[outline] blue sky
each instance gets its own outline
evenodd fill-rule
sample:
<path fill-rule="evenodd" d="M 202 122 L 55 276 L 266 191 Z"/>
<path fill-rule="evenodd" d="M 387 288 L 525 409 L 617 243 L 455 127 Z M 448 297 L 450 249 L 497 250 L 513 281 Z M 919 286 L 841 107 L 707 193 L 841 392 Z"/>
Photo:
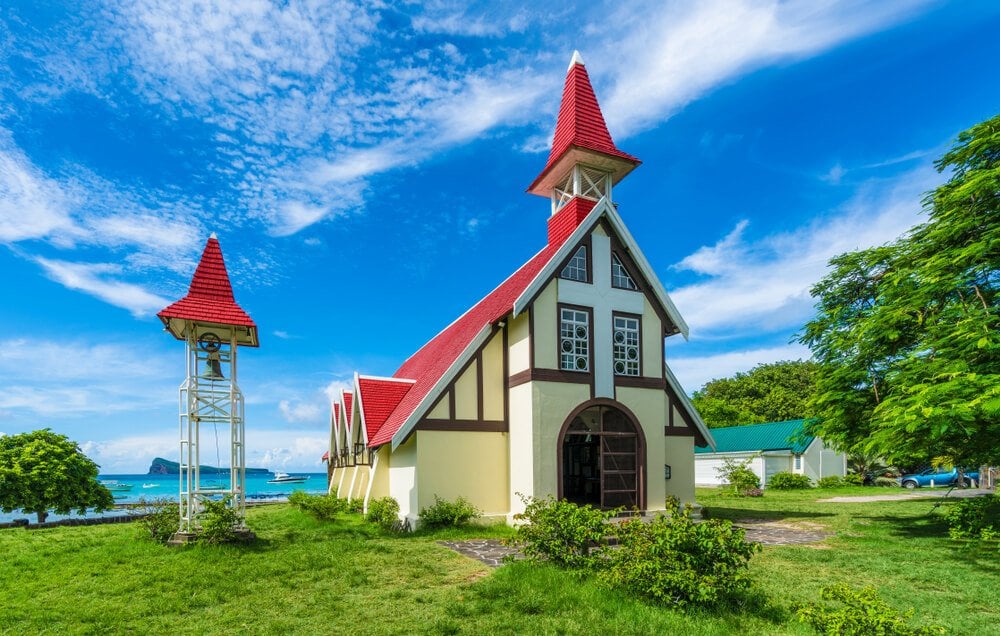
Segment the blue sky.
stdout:
<path fill-rule="evenodd" d="M 198 2 L 148 0 L 131 3 L 4 3 L 0 11 L 0 432 L 9 434 L 48 426 L 78 441 L 106 472 L 143 472 L 154 455 L 176 455 L 176 390 L 183 372 L 183 346 L 162 331 L 154 313 L 183 295 L 209 232 L 219 235 L 238 299 L 260 325 L 262 346 L 241 356 L 241 385 L 247 397 L 248 464 L 294 470 L 322 470 L 330 395 L 359 372 L 385 375 L 544 245 L 548 202 L 523 192 L 545 163 L 568 60 L 580 49 L 617 145 L 645 162 L 614 190 L 620 213 L 691 327 L 691 341 L 667 340 L 667 359 L 688 390 L 763 362 L 809 356 L 790 340 L 812 310 L 808 291 L 834 254 L 889 241 L 921 219 L 920 195 L 942 181 L 932 163 L 962 130 L 996 113 L 1000 89 L 992 71 L 1000 66 L 1000 4 L 989 2 L 758 2 L 750 0 L 604 3 L 484 3 Z"/>

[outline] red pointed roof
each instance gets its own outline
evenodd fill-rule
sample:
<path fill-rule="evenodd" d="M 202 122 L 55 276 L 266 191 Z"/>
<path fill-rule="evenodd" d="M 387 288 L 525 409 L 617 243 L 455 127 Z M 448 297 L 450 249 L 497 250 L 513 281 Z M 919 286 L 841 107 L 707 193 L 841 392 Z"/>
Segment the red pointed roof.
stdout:
<path fill-rule="evenodd" d="M 321 461 L 328 461 L 330 455 L 329 451 L 325 451 L 321 458 Z"/>
<path fill-rule="evenodd" d="M 528 192 L 547 196 L 551 190 L 550 181 L 559 179 L 565 173 L 565 169 L 553 171 L 566 158 L 574 159 L 569 165 L 582 158 L 611 169 L 615 183 L 640 163 L 639 159 L 618 149 L 609 132 L 585 67 L 579 53 L 575 52 L 567 73 L 556 128 L 548 161 L 542 172 L 528 188 Z M 570 157 L 573 150 L 581 151 L 579 157 Z"/>
<path fill-rule="evenodd" d="M 342 401 L 345 411 L 345 423 L 347 428 L 350 429 L 352 425 L 353 415 L 353 395 L 350 391 L 346 390 L 342 390 Z"/>
<path fill-rule="evenodd" d="M 257 326 L 247 313 L 236 303 L 218 240 L 213 233 L 208 240 L 185 297 L 167 307 L 157 314 L 168 330 L 179 339 L 185 339 L 184 328 L 186 321 L 242 327 L 236 330 L 238 343 L 247 346 L 259 347 Z"/>
<path fill-rule="evenodd" d="M 367 436 L 366 443 L 370 444 L 395 409 L 414 384 L 414 380 L 394 378 L 378 378 L 363 376 L 358 376 L 357 383 L 357 394 Z"/>

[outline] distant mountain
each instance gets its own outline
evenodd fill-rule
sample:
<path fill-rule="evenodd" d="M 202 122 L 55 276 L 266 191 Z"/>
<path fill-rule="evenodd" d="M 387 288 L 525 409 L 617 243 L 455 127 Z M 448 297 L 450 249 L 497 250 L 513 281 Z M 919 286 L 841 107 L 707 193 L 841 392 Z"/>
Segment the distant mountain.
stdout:
<path fill-rule="evenodd" d="M 153 460 L 147 474 L 154 475 L 172 474 L 174 475 L 179 474 L 179 463 L 158 457 Z M 203 474 L 229 474 L 229 468 L 221 468 L 201 465 L 199 471 Z M 270 474 L 271 471 L 263 468 L 246 468 L 246 474 Z"/>

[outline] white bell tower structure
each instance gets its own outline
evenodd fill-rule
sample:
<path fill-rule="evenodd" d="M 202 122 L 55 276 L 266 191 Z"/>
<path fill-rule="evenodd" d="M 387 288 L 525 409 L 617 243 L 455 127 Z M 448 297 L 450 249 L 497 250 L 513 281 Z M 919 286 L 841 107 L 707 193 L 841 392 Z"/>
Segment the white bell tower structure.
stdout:
<path fill-rule="evenodd" d="M 208 240 L 186 296 L 157 314 L 168 332 L 185 343 L 186 376 L 180 387 L 179 438 L 180 452 L 179 496 L 180 512 L 179 527 L 174 541 L 184 542 L 196 536 L 199 530 L 198 515 L 206 498 L 228 495 L 230 505 L 237 513 L 237 530 L 244 529 L 246 495 L 244 399 L 237 382 L 237 356 L 239 347 L 259 347 L 257 326 L 247 313 L 236 303 L 217 236 L 213 233 Z"/>

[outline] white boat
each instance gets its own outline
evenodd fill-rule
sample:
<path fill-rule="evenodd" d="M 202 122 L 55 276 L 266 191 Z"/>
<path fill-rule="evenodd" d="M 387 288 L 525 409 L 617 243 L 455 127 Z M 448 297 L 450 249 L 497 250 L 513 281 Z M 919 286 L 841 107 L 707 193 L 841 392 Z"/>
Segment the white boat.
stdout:
<path fill-rule="evenodd" d="M 146 489 L 159 487 L 159 484 L 153 483 L 144 483 L 142 486 L 143 489 Z"/>
<path fill-rule="evenodd" d="M 132 490 L 132 484 L 121 482 L 117 480 L 101 480 L 100 483 L 112 492 L 124 492 Z"/>
<path fill-rule="evenodd" d="M 274 478 L 267 481 L 267 483 L 271 484 L 294 483 L 303 483 L 310 477 L 306 476 L 293 476 L 283 472 L 274 471 Z"/>

